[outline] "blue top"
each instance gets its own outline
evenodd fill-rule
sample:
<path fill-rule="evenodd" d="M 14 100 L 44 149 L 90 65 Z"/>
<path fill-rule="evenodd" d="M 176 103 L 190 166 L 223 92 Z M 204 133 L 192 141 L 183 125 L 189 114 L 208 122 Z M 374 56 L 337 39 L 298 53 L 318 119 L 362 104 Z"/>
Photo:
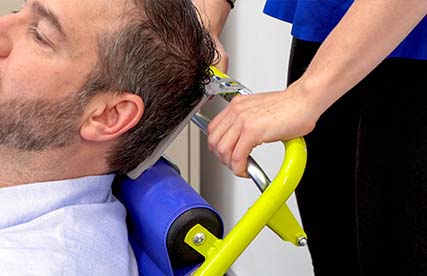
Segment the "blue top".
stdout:
<path fill-rule="evenodd" d="M 292 31 L 292 35 L 302 40 L 318 42 L 323 41 L 344 15 L 354 0 L 267 0 L 264 10 L 265 13 L 276 18 L 293 24 Z M 393 52 L 389 57 L 397 57 L 414 59 L 427 60 L 427 16 L 419 24 L 397 48 Z"/>
<path fill-rule="evenodd" d="M 5 188 L 0 188 L 0 275 L 61 275 L 80 276 L 107 275 L 116 276 L 137 275 L 137 269 L 134 255 L 129 245 L 125 220 L 126 212 L 122 204 L 112 196 L 111 187 L 114 175 L 105 175 L 75 179 L 23 185 Z"/>

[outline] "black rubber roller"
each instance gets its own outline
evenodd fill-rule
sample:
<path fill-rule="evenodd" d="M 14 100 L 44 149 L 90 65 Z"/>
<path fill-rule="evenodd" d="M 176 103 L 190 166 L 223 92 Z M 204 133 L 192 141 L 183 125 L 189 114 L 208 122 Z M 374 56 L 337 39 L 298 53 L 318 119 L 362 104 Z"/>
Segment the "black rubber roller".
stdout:
<path fill-rule="evenodd" d="M 212 210 L 205 208 L 194 208 L 180 215 L 173 223 L 169 230 L 167 238 L 167 245 L 170 258 L 173 267 L 180 267 L 199 263 L 204 261 L 204 257 L 188 245 L 184 241 L 186 235 L 195 225 L 200 224 L 218 238 L 222 238 L 223 234 L 223 227 L 221 219 Z"/>

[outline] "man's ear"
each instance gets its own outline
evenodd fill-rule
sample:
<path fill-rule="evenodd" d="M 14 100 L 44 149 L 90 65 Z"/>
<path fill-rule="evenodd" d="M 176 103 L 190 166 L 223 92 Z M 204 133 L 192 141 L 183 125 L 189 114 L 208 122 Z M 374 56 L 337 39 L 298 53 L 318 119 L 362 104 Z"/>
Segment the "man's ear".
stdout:
<path fill-rule="evenodd" d="M 143 115 L 144 111 L 144 104 L 142 98 L 136 95 L 124 92 L 119 94 L 113 93 L 102 93 L 96 96 L 90 101 L 86 107 L 82 118 L 83 122 L 80 129 L 80 134 L 83 139 L 94 142 L 98 142 L 111 141 L 117 138 L 135 126 L 139 122 Z"/>

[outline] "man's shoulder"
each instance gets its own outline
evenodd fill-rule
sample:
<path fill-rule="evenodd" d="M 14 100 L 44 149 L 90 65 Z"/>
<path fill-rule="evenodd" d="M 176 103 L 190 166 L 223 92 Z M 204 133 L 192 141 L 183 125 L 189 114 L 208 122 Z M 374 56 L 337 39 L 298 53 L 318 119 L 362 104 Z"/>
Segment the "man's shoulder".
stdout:
<path fill-rule="evenodd" d="M 73 206 L 66 208 L 66 218 L 64 246 L 67 257 L 73 262 L 70 266 L 77 271 L 71 271 L 70 275 L 83 275 L 87 272 L 91 275 L 128 275 L 131 261 L 126 223 L 126 212 L 122 204 L 116 200 L 110 202 L 99 204 L 92 204 Z"/>
<path fill-rule="evenodd" d="M 1 271 L 10 271 L 14 276 L 29 269 L 39 275 L 128 275 L 133 257 L 130 253 L 125 220 L 125 208 L 116 200 L 111 202 L 92 204 L 84 204 L 68 206 L 44 215 L 32 221 L 6 229 L 0 230 L 0 258 L 11 262 L 0 262 Z"/>

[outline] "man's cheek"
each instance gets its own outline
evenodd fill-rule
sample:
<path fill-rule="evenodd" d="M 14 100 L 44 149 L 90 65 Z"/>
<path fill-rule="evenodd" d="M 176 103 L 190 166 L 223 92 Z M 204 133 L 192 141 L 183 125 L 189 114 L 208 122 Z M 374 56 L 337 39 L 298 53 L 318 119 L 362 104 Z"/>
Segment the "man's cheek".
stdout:
<path fill-rule="evenodd" d="M 19 95 L 19 97 L 24 98 L 30 99 L 44 97 L 50 97 L 51 91 L 53 87 L 53 82 L 51 76 L 44 76 L 33 71 L 18 71 L 11 75 L 9 79 L 4 79 L 4 94 L 9 94 L 14 96 Z"/>
<path fill-rule="evenodd" d="M 34 97 L 41 93 L 37 91 L 37 90 L 43 87 L 39 81 L 35 79 L 34 80 L 25 75 L 20 75 L 18 72 L 10 76 L 2 78 L 1 81 L 0 91 L 2 95 L 3 100 L 13 99 L 18 97 L 24 99 L 29 99 Z"/>

